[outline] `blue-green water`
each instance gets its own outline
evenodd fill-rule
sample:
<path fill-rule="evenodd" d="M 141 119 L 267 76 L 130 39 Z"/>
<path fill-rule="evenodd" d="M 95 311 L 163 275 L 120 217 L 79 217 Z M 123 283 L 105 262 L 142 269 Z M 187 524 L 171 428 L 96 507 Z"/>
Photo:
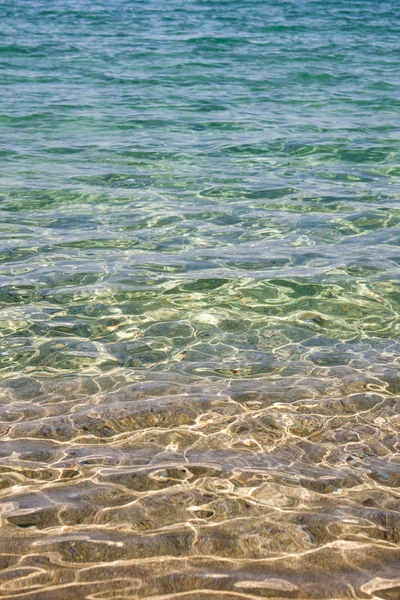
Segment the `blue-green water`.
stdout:
<path fill-rule="evenodd" d="M 400 126 L 400 23 L 398 2 L 363 0 L 213 1 L 15 0 L 0 4 L 0 158 L 0 368 L 0 483 L 2 526 L 0 533 L 0 597 L 36 600 L 186 599 L 231 600 L 266 598 L 400 598 L 400 515 L 399 404 Z"/>

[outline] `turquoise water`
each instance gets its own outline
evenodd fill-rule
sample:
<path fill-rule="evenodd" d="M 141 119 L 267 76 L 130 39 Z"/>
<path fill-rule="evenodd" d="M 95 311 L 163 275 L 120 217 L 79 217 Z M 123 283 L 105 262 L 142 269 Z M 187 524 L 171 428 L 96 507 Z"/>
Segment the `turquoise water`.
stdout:
<path fill-rule="evenodd" d="M 400 20 L 397 2 L 364 0 L 190 1 L 16 0 L 1 4 L 0 59 L 0 336 L 0 496 L 0 598 L 40 600 L 182 599 L 233 600 L 264 598 L 399 598 L 400 518 L 399 402 L 400 128 Z"/>

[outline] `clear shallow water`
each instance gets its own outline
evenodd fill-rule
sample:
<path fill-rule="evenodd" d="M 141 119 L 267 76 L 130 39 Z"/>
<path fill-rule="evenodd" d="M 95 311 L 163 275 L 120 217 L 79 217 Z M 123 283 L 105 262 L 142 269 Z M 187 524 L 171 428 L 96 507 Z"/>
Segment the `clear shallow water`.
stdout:
<path fill-rule="evenodd" d="M 399 20 L 397 3 L 364 1 L 218 2 L 196 0 L 187 2 L 23 1 L 1 4 L 0 214 L 1 464 L 0 597 L 37 600 L 163 598 L 230 600 L 265 598 L 400 598 L 399 332 L 400 190 L 399 144 Z"/>

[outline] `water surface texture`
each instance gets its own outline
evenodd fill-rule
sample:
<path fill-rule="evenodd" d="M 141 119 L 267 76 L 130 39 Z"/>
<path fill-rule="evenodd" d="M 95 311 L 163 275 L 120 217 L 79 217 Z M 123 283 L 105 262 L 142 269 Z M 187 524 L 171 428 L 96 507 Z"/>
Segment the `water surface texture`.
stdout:
<path fill-rule="evenodd" d="M 14 0 L 0 4 L 0 133 L 0 332 L 1 336 L 0 441 L 0 598 L 28 600 L 219 600 L 371 598 L 400 599 L 399 310 L 400 221 L 399 108 L 400 23 L 398 2 L 364 0 L 169 0 Z"/>

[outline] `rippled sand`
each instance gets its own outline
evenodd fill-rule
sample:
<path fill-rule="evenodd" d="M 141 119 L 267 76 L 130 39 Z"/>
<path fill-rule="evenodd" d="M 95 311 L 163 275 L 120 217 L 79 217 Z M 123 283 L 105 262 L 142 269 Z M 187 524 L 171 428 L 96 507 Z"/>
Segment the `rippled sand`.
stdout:
<path fill-rule="evenodd" d="M 251 379 L 236 374 L 227 380 L 210 376 L 188 384 L 188 377 L 173 371 L 121 384 L 116 370 L 112 376 L 43 378 L 14 379 L 13 384 L 3 387 L 1 460 L 2 468 L 2 564 L 5 569 L 1 589 L 3 597 L 30 598 L 254 598 L 258 597 L 311 598 L 351 597 L 356 591 L 363 597 L 396 598 L 399 590 L 399 531 L 398 395 L 400 379 L 384 360 L 375 373 L 342 366 L 315 367 L 303 372 Z"/>

